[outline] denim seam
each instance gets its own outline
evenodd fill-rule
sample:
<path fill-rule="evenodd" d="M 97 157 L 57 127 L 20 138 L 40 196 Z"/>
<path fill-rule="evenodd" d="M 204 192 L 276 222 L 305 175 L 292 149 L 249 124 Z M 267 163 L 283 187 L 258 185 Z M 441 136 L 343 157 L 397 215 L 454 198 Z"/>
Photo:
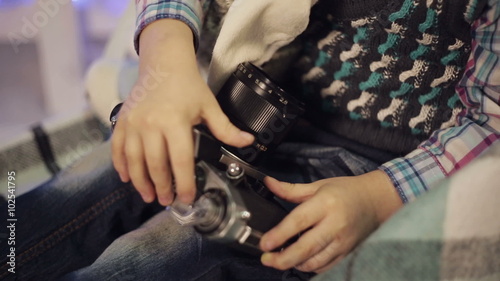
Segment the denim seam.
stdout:
<path fill-rule="evenodd" d="M 222 260 L 219 262 L 210 267 L 198 276 L 191 280 L 199 281 L 197 280 L 204 280 L 199 278 L 205 278 L 205 276 L 211 272 L 214 268 L 220 267 L 224 264 L 226 264 L 230 262 L 231 260 L 231 258 L 227 258 L 227 259 Z"/>
<path fill-rule="evenodd" d="M 191 280 L 199 281 L 197 280 L 204 280 L 205 276 L 210 273 L 213 269 L 218 267 L 221 268 L 222 268 L 223 265 L 226 265 L 232 262 L 236 262 L 239 261 L 244 262 L 249 261 L 246 259 L 236 258 L 233 256 L 234 257 L 229 257 L 219 261 L 219 262 L 210 267 L 198 276 Z M 256 259 L 258 262 L 257 258 Z"/>
<path fill-rule="evenodd" d="M 130 191 L 126 186 L 113 192 L 98 202 L 87 209 L 80 215 L 64 225 L 27 250 L 22 252 L 18 256 L 19 261 L 17 265 L 18 268 L 30 261 L 37 256 L 51 249 L 55 245 L 94 219 L 100 214 L 117 201 L 125 197 Z M 0 268 L 3 272 L 0 276 L 1 279 L 9 272 L 5 269 L 8 265 L 5 261 L 4 265 Z M 30 256 L 25 257 L 26 255 Z"/>

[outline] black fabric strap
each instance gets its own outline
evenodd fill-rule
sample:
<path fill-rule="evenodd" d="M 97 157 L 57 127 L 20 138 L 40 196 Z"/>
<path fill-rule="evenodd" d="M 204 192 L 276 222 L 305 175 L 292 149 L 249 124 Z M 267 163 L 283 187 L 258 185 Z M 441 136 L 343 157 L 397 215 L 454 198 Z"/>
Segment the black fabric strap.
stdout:
<path fill-rule="evenodd" d="M 48 170 L 54 175 L 61 170 L 55 161 L 55 159 L 52 148 L 49 141 L 49 137 L 40 125 L 35 125 L 32 129 L 34 136 L 35 141 L 36 141 L 39 152 Z"/>

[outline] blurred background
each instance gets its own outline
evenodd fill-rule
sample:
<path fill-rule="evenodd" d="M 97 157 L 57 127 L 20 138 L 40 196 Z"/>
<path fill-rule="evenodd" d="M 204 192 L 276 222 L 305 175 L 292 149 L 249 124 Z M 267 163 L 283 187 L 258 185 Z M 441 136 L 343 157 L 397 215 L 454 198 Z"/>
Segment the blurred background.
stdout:
<path fill-rule="evenodd" d="M 44 118 L 75 111 L 85 106 L 83 79 L 90 64 L 101 55 L 106 42 L 129 2 L 124 0 L 0 0 L 0 128 L 2 137 L 7 137 Z"/>
<path fill-rule="evenodd" d="M 54 174 L 51 164 L 61 168 L 90 151 L 91 147 L 107 138 L 105 129 L 100 128 L 90 110 L 85 83 L 89 68 L 102 56 L 108 41 L 116 29 L 122 15 L 133 1 L 123 0 L 0 0 L 0 183 L 3 187 L 7 171 L 14 170 L 18 172 L 18 184 L 29 188 Z M 54 163 L 47 163 L 39 144 L 34 140 L 33 126 L 41 126 L 49 137 L 49 147 L 52 151 Z M 132 44 L 133 37 L 127 35 L 127 40 Z M 5 192 L 2 187 L 0 194 Z M 25 190 L 17 190 L 21 193 Z"/>

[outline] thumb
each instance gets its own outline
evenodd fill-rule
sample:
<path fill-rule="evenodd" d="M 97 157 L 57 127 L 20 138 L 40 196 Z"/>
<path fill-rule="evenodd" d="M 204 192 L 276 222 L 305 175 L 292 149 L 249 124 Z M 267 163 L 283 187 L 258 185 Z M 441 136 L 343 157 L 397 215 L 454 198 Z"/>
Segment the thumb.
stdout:
<path fill-rule="evenodd" d="M 219 106 L 216 104 L 205 109 L 204 111 L 203 117 L 210 131 L 217 139 L 226 144 L 231 146 L 238 147 L 243 147 L 252 144 L 255 139 L 253 135 L 247 132 L 241 130 L 232 124 L 227 116 L 223 112 Z"/>
<path fill-rule="evenodd" d="M 305 184 L 298 184 L 283 182 L 277 180 L 271 177 L 267 176 L 264 180 L 265 185 L 277 196 L 287 201 L 294 203 L 301 203 L 310 198 L 315 193 L 318 188 L 315 183 Z"/>

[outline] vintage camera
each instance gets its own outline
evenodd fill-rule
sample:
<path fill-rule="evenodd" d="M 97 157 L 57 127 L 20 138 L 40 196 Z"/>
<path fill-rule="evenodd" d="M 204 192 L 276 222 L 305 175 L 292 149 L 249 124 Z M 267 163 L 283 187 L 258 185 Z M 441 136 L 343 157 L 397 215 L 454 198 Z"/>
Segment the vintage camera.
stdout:
<path fill-rule="evenodd" d="M 196 231 L 213 240 L 226 244 L 250 254 L 261 254 L 259 243 L 261 236 L 281 221 L 287 212 L 262 182 L 266 175 L 257 167 L 265 160 L 266 156 L 280 143 L 305 110 L 303 104 L 284 91 L 262 71 L 251 63 L 241 63 L 228 79 L 217 95 L 217 99 L 221 107 L 232 123 L 243 130 L 254 134 L 255 142 L 248 147 L 237 148 L 224 145 L 211 136 L 210 132 L 202 126 L 195 127 L 193 131 L 195 143 L 195 171 L 198 196 L 193 205 L 186 205 L 176 201 L 166 209 L 180 224 L 193 226 Z M 112 124 L 117 111 L 111 117 Z"/>

